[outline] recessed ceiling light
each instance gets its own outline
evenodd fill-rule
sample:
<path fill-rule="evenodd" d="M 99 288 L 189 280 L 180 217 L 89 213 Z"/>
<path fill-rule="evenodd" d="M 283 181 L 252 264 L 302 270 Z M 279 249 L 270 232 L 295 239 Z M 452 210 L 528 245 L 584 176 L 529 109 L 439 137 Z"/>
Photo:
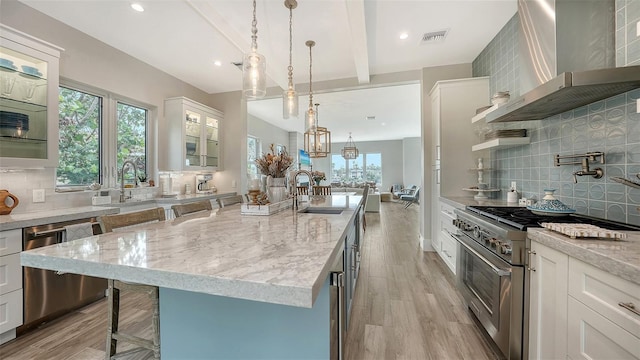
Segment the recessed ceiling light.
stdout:
<path fill-rule="evenodd" d="M 131 8 L 135 10 L 135 11 L 142 12 L 144 11 L 144 9 L 141 4 L 137 3 L 132 3 L 131 6 Z"/>
<path fill-rule="evenodd" d="M 400 34 L 399 38 L 402 40 L 404 40 L 408 38 L 409 37 L 408 33 L 404 32 Z"/>
<path fill-rule="evenodd" d="M 383 122 L 382 121 L 381 126 L 385 126 L 386 124 L 387 123 Z"/>
<path fill-rule="evenodd" d="M 217 66 L 221 66 L 222 65 L 221 61 L 214 61 L 214 65 Z"/>

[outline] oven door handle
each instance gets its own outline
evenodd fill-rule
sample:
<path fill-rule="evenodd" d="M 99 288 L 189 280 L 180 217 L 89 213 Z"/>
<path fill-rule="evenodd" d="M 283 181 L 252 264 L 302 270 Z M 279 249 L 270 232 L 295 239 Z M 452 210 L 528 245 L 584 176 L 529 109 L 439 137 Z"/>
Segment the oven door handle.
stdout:
<path fill-rule="evenodd" d="M 492 263 L 480 254 L 475 250 L 461 240 L 458 235 L 454 235 L 452 234 L 457 240 L 459 244 L 460 244 L 466 248 L 466 250 L 470 252 L 490 267 L 494 273 L 501 277 L 506 276 L 510 276 L 511 272 L 507 270 L 501 269 L 497 267 Z"/>

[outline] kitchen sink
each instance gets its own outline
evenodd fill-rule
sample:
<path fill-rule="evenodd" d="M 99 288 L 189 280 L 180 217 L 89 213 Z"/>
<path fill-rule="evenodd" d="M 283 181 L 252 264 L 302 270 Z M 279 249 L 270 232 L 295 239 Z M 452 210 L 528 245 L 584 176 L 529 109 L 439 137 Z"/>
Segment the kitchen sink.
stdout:
<path fill-rule="evenodd" d="M 308 207 L 297 212 L 301 213 L 320 214 L 340 214 L 346 209 L 344 208 L 322 207 Z"/>

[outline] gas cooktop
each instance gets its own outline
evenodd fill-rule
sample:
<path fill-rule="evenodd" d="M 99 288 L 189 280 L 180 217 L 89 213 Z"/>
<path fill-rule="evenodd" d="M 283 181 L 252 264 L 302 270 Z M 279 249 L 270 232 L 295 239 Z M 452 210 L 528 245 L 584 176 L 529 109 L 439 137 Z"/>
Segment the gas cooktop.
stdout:
<path fill-rule="evenodd" d="M 519 230 L 525 230 L 530 227 L 541 227 L 541 223 L 545 222 L 560 223 L 581 223 L 594 225 L 605 229 L 614 230 L 640 231 L 640 226 L 636 226 L 617 222 L 609 220 L 596 218 L 583 215 L 571 214 L 564 216 L 548 216 L 538 215 L 523 207 L 468 206 L 467 210 L 513 227 Z"/>

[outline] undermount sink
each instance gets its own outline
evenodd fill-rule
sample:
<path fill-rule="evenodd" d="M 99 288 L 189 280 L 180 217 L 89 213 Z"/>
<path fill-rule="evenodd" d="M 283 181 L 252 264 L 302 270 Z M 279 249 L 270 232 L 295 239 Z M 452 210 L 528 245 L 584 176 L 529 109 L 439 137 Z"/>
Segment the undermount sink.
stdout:
<path fill-rule="evenodd" d="M 321 214 L 341 214 L 345 209 L 345 208 L 323 207 L 308 207 L 298 211 L 300 213 Z"/>

